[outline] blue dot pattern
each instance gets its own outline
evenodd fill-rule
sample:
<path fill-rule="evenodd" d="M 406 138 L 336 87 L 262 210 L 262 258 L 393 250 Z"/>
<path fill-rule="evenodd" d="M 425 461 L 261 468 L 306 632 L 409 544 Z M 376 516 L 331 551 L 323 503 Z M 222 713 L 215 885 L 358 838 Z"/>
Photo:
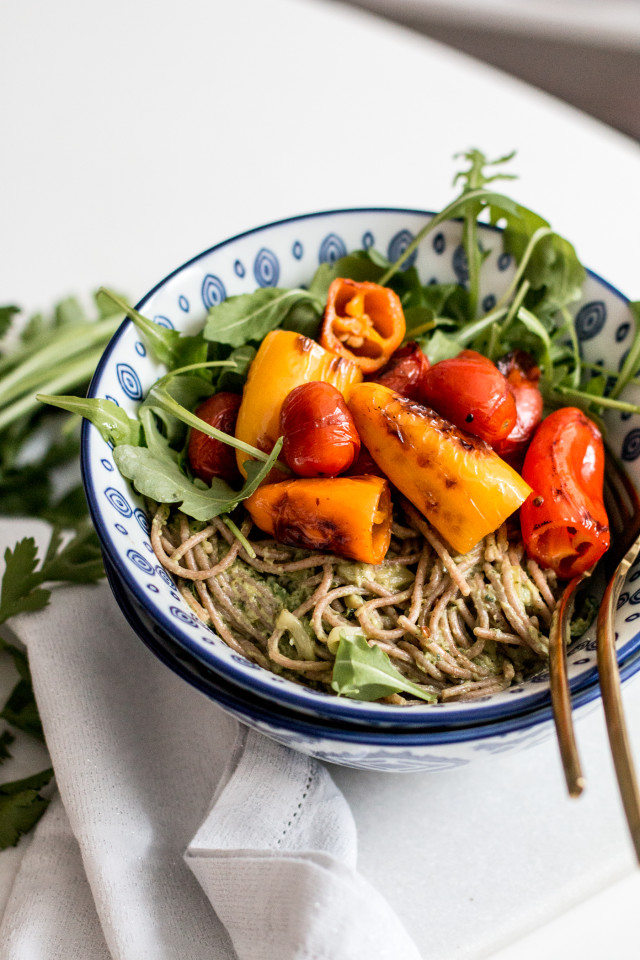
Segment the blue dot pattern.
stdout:
<path fill-rule="evenodd" d="M 129 364 L 119 362 L 116 366 L 116 373 L 118 381 L 124 393 L 132 400 L 142 400 L 143 394 L 141 383 L 137 373 Z"/>
<path fill-rule="evenodd" d="M 592 339 L 600 333 L 605 325 L 607 316 L 606 307 L 603 301 L 594 301 L 583 305 L 576 315 L 575 324 L 577 335 L 580 341 L 586 341 Z"/>
<path fill-rule="evenodd" d="M 278 283 L 280 272 L 279 262 L 277 257 L 270 249 L 262 248 L 258 253 L 255 259 L 253 269 L 255 279 L 260 287 L 276 287 Z"/>
<path fill-rule="evenodd" d="M 292 248 L 292 255 L 296 260 L 300 260 L 302 258 L 304 251 L 302 243 L 299 241 L 295 241 Z"/>
<path fill-rule="evenodd" d="M 121 492 L 112 487 L 109 487 L 104 490 L 104 495 L 109 502 L 120 515 L 126 518 L 131 517 L 133 512 L 129 503 Z"/>
<path fill-rule="evenodd" d="M 460 243 L 454 250 L 452 261 L 453 270 L 459 283 L 464 285 L 468 282 L 469 276 L 466 253 L 463 246 Z"/>
<path fill-rule="evenodd" d="M 319 263 L 328 263 L 333 264 L 337 260 L 347 255 L 347 249 L 343 240 L 336 233 L 329 233 L 323 240 L 320 246 L 318 257 Z"/>
<path fill-rule="evenodd" d="M 394 235 L 389 244 L 387 254 L 388 259 L 393 263 L 402 255 L 413 240 L 414 236 L 409 230 L 403 229 Z M 412 267 L 415 263 L 417 255 L 416 249 L 403 263 L 400 269 L 404 271 Z"/>
<path fill-rule="evenodd" d="M 226 296 L 226 290 L 224 284 L 220 278 L 211 274 L 207 274 L 203 280 L 201 288 L 201 295 L 202 301 L 206 309 L 216 306 L 225 300 Z"/>
<path fill-rule="evenodd" d="M 136 551 L 130 548 L 127 552 L 127 556 L 134 565 L 144 573 L 151 575 L 155 573 L 154 568 L 148 560 Z"/>

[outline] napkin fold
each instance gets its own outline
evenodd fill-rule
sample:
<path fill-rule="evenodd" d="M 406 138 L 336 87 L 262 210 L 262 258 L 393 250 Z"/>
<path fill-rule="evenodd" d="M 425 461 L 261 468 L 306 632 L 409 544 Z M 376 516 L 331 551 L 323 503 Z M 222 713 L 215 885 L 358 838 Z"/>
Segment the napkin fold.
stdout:
<path fill-rule="evenodd" d="M 34 687 L 59 790 L 25 850 L 0 926 L 0 960 L 227 960 L 365 960 L 398 957 L 419 960 L 418 950 L 387 901 L 356 871 L 357 839 L 351 810 L 324 765 L 248 730 L 160 663 L 130 630 L 106 584 L 55 589 L 48 609 L 16 618 L 11 626 L 27 647 Z"/>

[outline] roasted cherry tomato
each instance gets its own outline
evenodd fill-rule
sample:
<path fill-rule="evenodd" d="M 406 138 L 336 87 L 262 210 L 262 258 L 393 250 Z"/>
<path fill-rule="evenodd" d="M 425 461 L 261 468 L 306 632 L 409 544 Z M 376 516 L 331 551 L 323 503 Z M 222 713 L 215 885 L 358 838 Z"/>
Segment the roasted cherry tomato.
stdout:
<path fill-rule="evenodd" d="M 345 475 L 350 476 L 359 476 L 372 475 L 384 477 L 385 475 L 362 442 L 359 454 L 350 467 L 345 471 Z"/>
<path fill-rule="evenodd" d="M 424 378 L 429 368 L 429 363 L 428 359 L 416 342 L 409 342 L 394 352 L 389 361 L 378 373 L 369 378 L 388 387 L 399 394 L 417 402 L 422 402 Z"/>
<path fill-rule="evenodd" d="M 497 366 L 506 378 L 515 400 L 517 418 L 515 426 L 507 437 L 494 443 L 494 448 L 498 454 L 514 464 L 521 464 L 527 446 L 542 417 L 543 401 L 538 385 L 541 376 L 540 371 L 531 355 L 524 351 L 517 350 L 510 353 L 498 361 Z"/>
<path fill-rule="evenodd" d="M 525 457 L 522 474 L 533 490 L 520 512 L 522 535 L 528 554 L 542 566 L 553 569 L 560 578 L 569 579 L 590 569 L 608 548 L 610 539 L 608 519 L 603 501 L 604 447 L 600 431 L 579 409 L 569 407 L 555 411 L 541 423 L 534 435 Z"/>
<path fill-rule="evenodd" d="M 356 363 L 364 374 L 372 373 L 383 367 L 403 341 L 406 330 L 406 324 L 400 300 L 393 290 L 370 282 L 358 282 L 348 279 L 338 278 L 330 284 L 319 341 L 324 348 Z"/>
<path fill-rule="evenodd" d="M 478 437 L 491 445 L 508 436 L 516 424 L 517 417 L 515 400 L 505 377 L 489 359 L 472 350 L 464 350 L 455 357 L 440 361 L 429 368 L 424 377 L 423 402 L 461 429 Z"/>
<path fill-rule="evenodd" d="M 219 477 L 234 485 L 242 479 L 237 466 L 235 448 L 194 428 L 191 432 L 188 447 L 188 458 L 193 474 L 208 484 L 215 477 Z M 238 410 L 242 399 L 240 395 L 228 392 L 221 392 L 209 398 L 194 411 L 195 415 L 221 431 L 233 436 Z"/>
<path fill-rule="evenodd" d="M 334 477 L 348 469 L 358 456 L 360 449 L 360 439 L 350 412 L 339 390 L 328 382 L 312 381 L 298 386 L 289 393 L 282 404 L 280 419 L 280 430 L 284 437 L 283 450 L 285 461 L 292 471 L 303 477 Z"/>

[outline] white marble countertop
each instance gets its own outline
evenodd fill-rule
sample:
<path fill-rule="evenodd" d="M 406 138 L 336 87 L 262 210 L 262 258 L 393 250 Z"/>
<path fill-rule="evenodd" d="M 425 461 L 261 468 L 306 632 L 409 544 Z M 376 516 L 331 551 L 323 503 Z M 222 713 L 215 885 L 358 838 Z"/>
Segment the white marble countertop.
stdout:
<path fill-rule="evenodd" d="M 310 0 L 182 0 L 114 0 L 107 6 L 69 0 L 62 7 L 25 0 L 0 6 L 0 123 L 5 138 L 0 157 L 0 302 L 17 302 L 28 310 L 48 307 L 56 298 L 74 292 L 85 298 L 100 284 L 114 285 L 135 300 L 179 263 L 229 235 L 273 219 L 324 208 L 376 205 L 440 208 L 451 195 L 454 153 L 474 145 L 495 156 L 517 148 L 515 196 L 551 219 L 556 229 L 573 239 L 584 262 L 632 296 L 639 297 L 640 150 L 633 142 L 562 104 L 460 54 L 356 11 Z M 426 957 L 521 960 L 540 955 L 597 958 L 607 947 L 619 960 L 637 956 L 634 909 L 640 889 L 615 788 L 600 711 L 579 724 L 590 790 L 578 803 L 566 799 L 554 743 L 446 774 L 387 776 L 337 769 L 334 776 L 352 804 L 359 830 L 361 870 L 389 897 Z M 636 682 L 626 693 L 634 741 L 640 754 L 640 687 Z M 0 869 L 13 858 L 13 851 L 0 855 Z"/>

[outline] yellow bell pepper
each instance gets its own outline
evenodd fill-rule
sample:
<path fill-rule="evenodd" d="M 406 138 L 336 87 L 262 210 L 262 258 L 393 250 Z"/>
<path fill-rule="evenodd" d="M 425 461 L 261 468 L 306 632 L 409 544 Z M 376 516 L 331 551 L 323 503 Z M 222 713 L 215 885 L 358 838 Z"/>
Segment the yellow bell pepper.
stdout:
<path fill-rule="evenodd" d="M 347 398 L 350 386 L 362 380 L 362 371 L 355 363 L 331 353 L 312 340 L 292 331 L 274 330 L 265 337 L 250 367 L 236 423 L 235 436 L 269 454 L 280 434 L 279 426 L 281 406 L 286 396 L 298 385 L 312 381 L 324 381 L 333 385 Z M 243 464 L 249 455 L 237 450 L 237 464 L 245 477 Z"/>
<path fill-rule="evenodd" d="M 462 431 L 429 409 L 394 392 L 381 384 L 369 382 L 356 385 L 351 392 L 348 403 L 362 441 L 384 474 L 430 522 L 457 552 L 466 553 L 487 534 L 497 529 L 526 499 L 531 491 L 529 485 L 484 442 Z"/>
<path fill-rule="evenodd" d="M 388 480 L 378 476 L 368 475 L 355 477 L 317 478 L 301 478 L 263 485 L 244 502 L 255 524 L 262 530 L 284 544 L 314 550 L 327 551 L 370 564 L 379 564 L 384 558 L 390 544 L 392 512 Z"/>

